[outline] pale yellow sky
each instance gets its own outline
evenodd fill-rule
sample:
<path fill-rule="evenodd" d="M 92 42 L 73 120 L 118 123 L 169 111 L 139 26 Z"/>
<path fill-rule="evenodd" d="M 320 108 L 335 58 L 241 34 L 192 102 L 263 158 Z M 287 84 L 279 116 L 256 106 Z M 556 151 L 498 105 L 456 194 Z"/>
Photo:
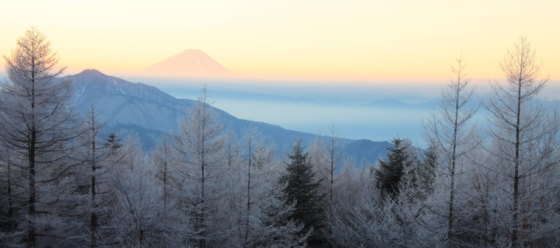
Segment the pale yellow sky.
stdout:
<path fill-rule="evenodd" d="M 202 50 L 228 69 L 239 75 L 293 77 L 405 79 L 448 78 L 450 65 L 461 52 L 466 58 L 467 69 L 472 78 L 500 78 L 499 62 L 520 35 L 528 35 L 544 64 L 543 75 L 555 80 L 560 79 L 560 0 L 369 0 L 365 1 L 349 0 L 247 0 L 161 1 L 79 0 L 33 1 L 25 0 L 4 0 L 0 4 L 0 54 L 9 55 L 18 38 L 33 24 L 49 37 L 55 50 L 59 52 L 61 63 L 73 68 L 91 68 L 114 71 L 137 71 L 189 48 Z"/>

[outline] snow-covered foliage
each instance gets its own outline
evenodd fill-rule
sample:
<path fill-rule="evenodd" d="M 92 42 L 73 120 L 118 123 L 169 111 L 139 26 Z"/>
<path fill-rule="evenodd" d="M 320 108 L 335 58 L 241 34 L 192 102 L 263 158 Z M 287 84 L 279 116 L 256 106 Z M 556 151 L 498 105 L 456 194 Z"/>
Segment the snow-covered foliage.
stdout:
<path fill-rule="evenodd" d="M 319 136 L 305 151 L 299 142 L 282 158 L 255 126 L 248 126 L 244 135 L 239 138 L 225 127 L 207 99 L 205 88 L 201 99 L 188 110 L 180 129 L 164 139 L 150 152 L 142 151 L 137 136 L 111 133 L 108 137 L 99 137 L 103 124 L 93 102 L 83 114 L 75 113 L 72 100 L 73 82 L 54 80 L 63 70 L 56 70 L 58 60 L 45 36 L 32 27 L 18 42 L 7 62 L 8 81 L 2 83 L 0 94 L 0 247 L 331 247 L 560 247 L 560 235 L 560 118 L 555 107 L 547 106 L 536 98 L 547 82 L 537 80 L 540 67 L 526 38 L 522 37 L 501 65 L 509 82 L 502 84 L 493 82 L 494 93 L 485 99 L 484 107 L 490 112 L 489 126 L 478 126 L 470 121 L 478 104 L 468 104 L 475 96 L 464 81 L 462 58 L 454 71 L 457 78 L 445 88 L 441 107 L 426 124 L 429 149 L 420 152 L 407 138 L 395 139 L 389 155 L 378 162 L 377 166 L 359 166 L 343 152 L 341 136 L 332 125 L 327 135 Z"/>

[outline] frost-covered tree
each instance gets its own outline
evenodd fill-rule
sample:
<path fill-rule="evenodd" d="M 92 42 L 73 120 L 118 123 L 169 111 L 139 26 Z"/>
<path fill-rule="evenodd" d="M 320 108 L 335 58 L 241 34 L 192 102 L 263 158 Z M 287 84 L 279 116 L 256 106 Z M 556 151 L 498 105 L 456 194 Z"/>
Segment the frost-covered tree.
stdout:
<path fill-rule="evenodd" d="M 424 198 L 418 196 L 418 189 L 410 178 L 414 174 L 404 173 L 399 183 L 399 193 L 393 197 L 384 197 L 378 193 L 381 189 L 374 187 L 368 190 L 364 186 L 361 190 L 347 191 L 357 195 L 355 200 L 346 202 L 332 215 L 328 216 L 327 224 L 331 230 L 328 241 L 335 247 L 441 247 L 441 243 L 433 229 L 433 220 L 435 216 L 426 206 Z M 365 174 L 362 169 L 350 169 L 347 184 L 368 185 L 362 182 L 366 180 L 355 176 Z M 356 183 L 349 181 L 359 179 Z"/>
<path fill-rule="evenodd" d="M 82 189 L 86 189 L 89 196 L 89 204 L 84 204 L 85 215 L 88 215 L 89 229 L 90 234 L 89 239 L 89 243 L 91 247 L 98 247 L 97 241 L 103 234 L 99 232 L 99 225 L 106 221 L 109 202 L 112 197 L 109 193 L 110 189 L 106 175 L 107 169 L 105 161 L 107 157 L 105 148 L 101 142 L 99 136 L 102 129 L 106 123 L 100 123 L 99 118 L 99 113 L 92 102 L 89 108 L 85 111 L 82 119 L 83 123 L 80 131 L 80 135 L 76 140 L 79 146 L 77 154 L 73 155 L 80 161 L 84 161 L 76 172 L 78 188 Z M 79 192 L 84 194 L 83 190 Z"/>
<path fill-rule="evenodd" d="M 203 87 L 203 95 L 195 105 L 188 110 L 188 114 L 177 132 L 173 133 L 175 149 L 178 154 L 178 162 L 183 178 L 183 190 L 184 194 L 180 196 L 184 199 L 185 207 L 193 217 L 196 231 L 199 236 L 197 240 L 199 247 L 205 247 L 212 242 L 219 242 L 224 236 L 219 225 L 223 217 L 217 204 L 218 200 L 225 196 L 229 189 L 224 186 L 227 181 L 228 167 L 226 161 L 226 144 L 222 124 L 216 119 L 217 115 L 212 108 L 210 103 L 207 99 L 207 89 Z"/>
<path fill-rule="evenodd" d="M 469 80 L 465 73 L 465 65 L 463 56 L 456 59 L 456 65 L 450 68 L 454 78 L 441 90 L 441 98 L 438 111 L 433 113 L 425 126 L 425 133 L 433 151 L 439 153 L 439 158 L 444 164 L 441 177 L 445 178 L 449 192 L 449 196 L 440 200 L 446 202 L 448 205 L 446 213 L 441 213 L 447 220 L 447 243 L 449 247 L 454 247 L 454 243 L 453 236 L 455 231 L 453 225 L 455 221 L 455 199 L 457 192 L 456 178 L 461 170 L 458 167 L 466 160 L 465 156 L 473 146 L 472 140 L 476 137 L 473 126 L 472 121 L 478 109 L 477 104 L 473 104 L 475 93 L 474 89 L 469 87 Z"/>
<path fill-rule="evenodd" d="M 190 247 L 189 239 L 195 236 L 191 230 L 187 219 L 176 209 L 166 207 L 162 202 L 162 187 L 159 187 L 156 174 L 158 170 L 151 165 L 141 149 L 135 136 L 130 135 L 125 138 L 123 145 L 117 153 L 126 153 L 119 156 L 123 158 L 120 163 L 109 171 L 111 184 L 116 198 L 112 206 L 111 221 L 107 226 L 112 233 L 105 236 L 104 245 L 112 244 L 121 247 Z M 167 204 L 173 204 L 172 199 Z"/>
<path fill-rule="evenodd" d="M 260 232 L 257 227 L 261 224 L 253 222 L 259 222 L 260 209 L 261 203 L 269 201 L 269 192 L 277 179 L 277 168 L 280 163 L 275 157 L 272 147 L 265 146 L 264 139 L 258 130 L 258 126 L 250 125 L 245 128 L 243 138 L 241 139 L 242 151 L 242 163 L 235 169 L 239 172 L 237 182 L 237 186 L 231 185 L 240 189 L 231 197 L 233 201 L 237 198 L 237 205 L 239 207 L 241 218 L 240 222 L 243 227 L 240 232 L 242 241 L 241 244 L 245 246 L 255 241 L 250 241 L 254 237 L 252 233 L 256 230 Z M 231 173 L 229 177 L 234 177 L 235 173 Z"/>
<path fill-rule="evenodd" d="M 38 236 L 43 240 L 64 240 L 64 231 L 53 226 L 61 227 L 63 223 L 57 223 L 53 218 L 63 213 L 64 209 L 53 207 L 58 203 L 64 202 L 61 197 L 67 193 L 66 189 L 71 184 L 72 178 L 70 173 L 73 163 L 67 160 L 73 148 L 70 144 L 76 136 L 78 126 L 70 99 L 73 93 L 73 86 L 71 81 L 61 81 L 56 79 L 65 69 L 56 67 L 59 61 L 56 52 L 52 53 L 50 41 L 35 27 L 30 27 L 22 37 L 18 38 L 16 48 L 12 50 L 10 57 L 4 56 L 6 63 L 6 70 L 9 80 L 1 85 L 0 118 L 1 127 L 0 132 L 1 143 L 6 146 L 12 151 L 12 155 L 20 158 L 14 166 L 22 177 L 18 179 L 23 190 L 20 199 L 25 198 L 24 202 L 20 202 L 19 206 L 25 209 L 24 221 L 19 222 L 18 230 L 25 230 L 23 239 L 29 248 L 39 245 Z M 70 224 L 65 222 L 66 228 L 72 228 Z"/>
<path fill-rule="evenodd" d="M 343 159 L 345 158 L 343 149 L 344 147 L 344 136 L 338 132 L 338 129 L 334 123 L 328 127 L 328 130 L 325 134 L 319 133 L 319 135 L 314 141 L 310 148 L 310 159 L 312 163 L 316 168 L 318 172 L 318 176 L 323 179 L 322 184 L 324 189 L 323 190 L 326 194 L 325 198 L 328 214 L 333 213 L 333 208 L 336 202 L 335 182 L 344 176 L 342 169 L 346 161 Z"/>
<path fill-rule="evenodd" d="M 16 243 L 12 240 L 18 236 L 15 232 L 14 232 L 17 228 L 22 216 L 20 212 L 24 210 L 18 205 L 24 200 L 20 199 L 22 195 L 19 189 L 19 168 L 15 167 L 18 163 L 13 163 L 21 159 L 15 155 L 10 147 L 4 145 L 1 146 L 0 159 L 0 243 L 7 243 L 5 244 Z"/>
<path fill-rule="evenodd" d="M 317 173 L 317 177 L 322 180 L 320 190 L 321 193 L 325 194 L 322 204 L 325 211 L 325 216 L 335 215 L 337 210 L 346 202 L 340 200 L 347 195 L 341 188 L 346 182 L 350 167 L 354 167 L 353 161 L 346 154 L 344 148 L 344 136 L 338 130 L 337 126 L 333 122 L 328 128 L 326 132 L 320 132 L 310 145 L 309 150 L 310 161 Z M 323 231 L 326 238 L 332 236 L 329 226 L 326 222 Z M 332 218 L 324 218 L 327 221 Z"/>
<path fill-rule="evenodd" d="M 243 153 L 241 147 L 241 145 L 235 133 L 232 129 L 228 129 L 225 133 L 225 149 L 227 154 L 226 157 L 228 168 L 234 170 L 241 165 L 243 158 Z"/>
<path fill-rule="evenodd" d="M 164 207 L 167 207 L 171 196 L 170 192 L 173 188 L 177 188 L 179 181 L 177 173 L 175 169 L 177 165 L 176 163 L 176 159 L 173 152 L 173 147 L 170 140 L 166 137 L 165 137 L 157 144 L 152 153 L 152 162 L 156 170 L 156 175 L 161 185 L 162 189 L 162 200 Z"/>
<path fill-rule="evenodd" d="M 429 194 L 433 192 L 434 183 L 437 176 L 438 165 L 439 165 L 437 152 L 434 144 L 430 144 L 427 149 L 423 153 L 423 157 L 420 168 L 419 177 L 420 181 L 418 186 L 425 194 Z"/>
<path fill-rule="evenodd" d="M 290 218 L 295 210 L 296 203 L 288 204 L 282 200 L 282 188 L 277 185 L 267 189 L 267 194 L 263 195 L 256 204 L 259 208 L 250 215 L 251 220 L 249 223 L 250 233 L 249 231 L 247 237 L 244 247 L 306 247 L 308 239 L 312 231 L 303 232 L 305 225 Z"/>
<path fill-rule="evenodd" d="M 250 228 L 251 209 L 252 205 L 251 191 L 253 187 L 251 183 L 253 168 L 255 167 L 254 154 L 258 147 L 262 147 L 262 142 L 260 139 L 259 134 L 256 127 L 250 125 L 244 136 L 244 141 L 246 148 L 246 156 L 245 160 L 246 164 L 246 201 L 245 227 L 245 233 L 244 240 L 247 244 L 251 229 Z"/>
<path fill-rule="evenodd" d="M 498 211 L 504 216 L 502 220 L 504 224 L 499 228 L 504 228 L 504 232 L 508 233 L 510 245 L 514 247 L 522 247 L 532 241 L 537 242 L 540 238 L 542 228 L 544 223 L 543 216 L 552 211 L 557 211 L 544 206 L 557 199 L 544 197 L 550 190 L 557 190 L 557 180 L 551 180 L 556 174 L 558 170 L 558 135 L 559 121 L 555 110 L 546 107 L 542 102 L 536 98 L 541 90 L 545 87 L 547 80 L 538 80 L 542 65 L 537 60 L 535 51 L 526 37 L 520 37 L 517 43 L 507 53 L 500 65 L 507 80 L 506 84 L 495 81 L 491 85 L 493 90 L 492 95 L 484 105 L 490 113 L 488 133 L 492 139 L 491 147 L 487 149 L 494 156 L 492 165 L 486 163 L 486 168 L 499 174 L 496 179 L 509 185 L 500 187 L 502 191 L 498 197 L 503 196 L 508 196 L 499 200 L 502 205 Z"/>

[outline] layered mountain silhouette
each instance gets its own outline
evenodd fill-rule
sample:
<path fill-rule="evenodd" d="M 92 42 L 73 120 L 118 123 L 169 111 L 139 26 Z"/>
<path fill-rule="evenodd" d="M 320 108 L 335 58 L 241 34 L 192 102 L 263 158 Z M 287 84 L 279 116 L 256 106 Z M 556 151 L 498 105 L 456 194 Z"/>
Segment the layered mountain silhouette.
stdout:
<path fill-rule="evenodd" d="M 154 87 L 139 83 L 132 83 L 119 78 L 106 75 L 96 70 L 85 70 L 78 74 L 62 78 L 73 80 L 75 87 L 75 98 L 77 111 L 82 112 L 94 106 L 99 113 L 100 120 L 107 123 L 102 134 L 106 136 L 112 131 L 119 134 L 123 137 L 129 133 L 136 133 L 146 150 L 151 149 L 160 138 L 178 129 L 188 109 L 194 105 L 197 101 L 186 99 L 178 99 L 165 93 Z M 242 137 L 248 126 L 256 126 L 261 133 L 265 137 L 269 144 L 274 145 L 280 152 L 289 150 L 294 143 L 294 139 L 302 139 L 303 144 L 307 144 L 317 136 L 314 134 L 304 133 L 285 129 L 276 125 L 239 119 L 217 108 L 213 108 L 226 129 L 231 129 L 238 137 Z M 360 161 L 364 160 L 373 163 L 379 155 L 384 155 L 387 151 L 379 148 L 387 147 L 387 142 L 357 141 L 346 139 L 344 142 L 350 154 Z"/>
<path fill-rule="evenodd" d="M 96 70 L 85 70 L 81 73 L 63 78 L 73 80 L 75 87 L 75 98 L 77 110 L 84 111 L 93 105 L 100 112 L 99 116 L 102 122 L 107 122 L 107 132 L 111 130 L 117 132 L 128 133 L 132 131 L 138 134 L 146 150 L 153 147 L 154 143 L 163 135 L 169 134 L 173 130 L 177 130 L 188 109 L 194 105 L 197 101 L 186 99 L 177 99 L 151 86 L 140 83 L 132 83 L 119 78 L 106 75 Z M 236 133 L 238 137 L 242 137 L 244 131 L 250 125 L 256 126 L 263 135 L 279 149 L 290 147 L 298 136 L 306 142 L 314 138 L 314 134 L 302 133 L 284 129 L 276 125 L 239 119 L 219 109 L 213 108 L 226 128 Z"/>
<path fill-rule="evenodd" d="M 431 100 L 423 103 L 416 104 L 412 104 L 406 103 L 402 101 L 394 99 L 378 99 L 363 106 L 368 107 L 374 107 L 391 108 L 412 109 L 424 109 L 428 110 L 432 109 L 437 106 L 438 102 L 439 104 L 439 99 L 435 100 Z"/>
<path fill-rule="evenodd" d="M 187 49 L 179 53 L 160 62 L 141 70 L 143 73 L 160 75 L 171 76 L 206 76 L 221 77 L 234 75 L 233 73 L 217 62 L 201 50 L 195 49 Z"/>

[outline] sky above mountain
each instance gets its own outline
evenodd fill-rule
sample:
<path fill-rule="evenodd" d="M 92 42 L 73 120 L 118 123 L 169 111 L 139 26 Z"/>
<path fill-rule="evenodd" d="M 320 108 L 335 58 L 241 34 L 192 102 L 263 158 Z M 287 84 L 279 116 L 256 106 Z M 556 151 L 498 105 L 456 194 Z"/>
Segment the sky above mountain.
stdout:
<path fill-rule="evenodd" d="M 122 71 L 135 72 L 168 58 L 186 49 L 201 49 L 219 63 L 237 75 L 279 78 L 312 78 L 344 80 L 395 79 L 411 80 L 424 79 L 448 79 L 449 65 L 461 54 L 466 57 L 467 69 L 472 78 L 502 78 L 499 64 L 507 48 L 512 46 L 520 35 L 527 35 L 544 63 L 543 76 L 556 80 L 560 79 L 560 32 L 560 23 L 557 18 L 560 1 L 554 0 L 527 1 L 523 0 L 446 0 L 350 1 L 311 0 L 307 1 L 281 0 L 262 1 L 250 0 L 227 1 L 219 0 L 195 1 L 138 1 L 100 0 L 71 1 L 67 0 L 47 1 L 0 1 L 0 53 L 8 56 L 16 41 L 31 25 L 35 25 L 48 36 L 61 58 L 61 64 L 68 65 L 72 74 L 87 67 L 108 71 Z"/>

